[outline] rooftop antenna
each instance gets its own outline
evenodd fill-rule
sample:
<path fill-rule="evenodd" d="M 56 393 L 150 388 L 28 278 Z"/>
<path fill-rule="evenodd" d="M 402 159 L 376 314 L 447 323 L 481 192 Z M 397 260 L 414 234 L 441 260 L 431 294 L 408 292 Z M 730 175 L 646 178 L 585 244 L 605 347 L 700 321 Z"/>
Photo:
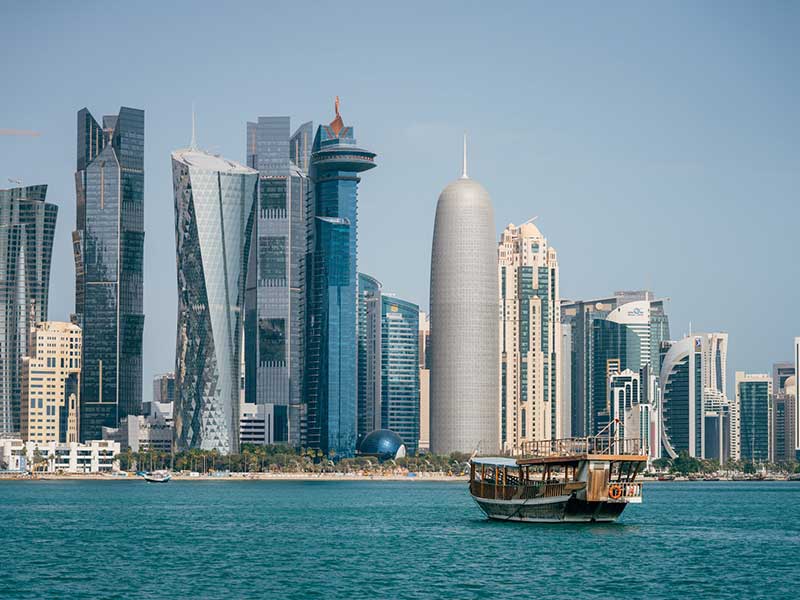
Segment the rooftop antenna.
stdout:
<path fill-rule="evenodd" d="M 8 180 L 10 183 L 18 185 L 20 187 L 24 187 L 23 184 L 23 180 L 21 177 L 20 179 L 8 178 Z"/>
<path fill-rule="evenodd" d="M 197 150 L 196 139 L 196 122 L 194 102 L 192 102 L 192 130 L 190 146 L 190 150 Z"/>
<path fill-rule="evenodd" d="M 464 131 L 463 142 L 463 166 L 461 179 L 468 179 L 467 168 L 467 135 Z"/>
<path fill-rule="evenodd" d="M 538 219 L 538 215 L 537 215 L 533 217 L 524 222 L 523 224 L 526 224 L 531 223 Z"/>

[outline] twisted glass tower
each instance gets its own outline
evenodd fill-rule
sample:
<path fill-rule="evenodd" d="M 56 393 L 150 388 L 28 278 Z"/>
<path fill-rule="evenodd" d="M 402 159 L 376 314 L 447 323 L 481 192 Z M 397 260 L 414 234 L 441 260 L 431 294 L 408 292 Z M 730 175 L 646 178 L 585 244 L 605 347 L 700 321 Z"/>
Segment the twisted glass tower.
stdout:
<path fill-rule="evenodd" d="M 239 382 L 243 313 L 247 259 L 249 254 L 258 186 L 258 171 L 210 154 L 191 148 L 172 152 L 173 187 L 175 199 L 178 300 L 175 382 L 176 392 L 174 418 L 178 448 L 215 449 L 223 453 L 238 452 L 239 412 Z"/>
<path fill-rule="evenodd" d="M 35 323 L 47 320 L 49 279 L 52 253 L 52 247 L 58 207 L 45 201 L 47 185 L 38 185 L 0 190 L 0 435 L 20 432 L 20 370 L 23 356 L 29 355 L 28 345 L 30 330 Z"/>
<path fill-rule="evenodd" d="M 78 112 L 76 191 L 77 199 L 77 225 L 73 235 L 73 249 L 76 268 L 76 296 L 74 320 L 83 330 L 83 353 L 81 387 L 80 440 L 101 439 L 103 426 L 116 427 L 124 416 L 141 413 L 142 391 L 143 276 L 144 110 L 122 107 L 118 115 L 104 116 L 102 128 L 85 108 Z"/>
<path fill-rule="evenodd" d="M 345 126 L 341 117 L 337 97 L 335 118 L 328 126 L 319 126 L 313 143 L 309 171 L 310 187 L 307 252 L 305 269 L 307 297 L 305 302 L 306 332 L 305 395 L 307 403 L 307 414 L 305 443 L 331 456 L 352 456 L 355 452 L 357 432 L 356 415 L 357 396 L 356 269 L 357 234 L 357 188 L 360 181 L 359 173 L 375 167 L 375 154 L 357 147 L 352 127 Z"/>

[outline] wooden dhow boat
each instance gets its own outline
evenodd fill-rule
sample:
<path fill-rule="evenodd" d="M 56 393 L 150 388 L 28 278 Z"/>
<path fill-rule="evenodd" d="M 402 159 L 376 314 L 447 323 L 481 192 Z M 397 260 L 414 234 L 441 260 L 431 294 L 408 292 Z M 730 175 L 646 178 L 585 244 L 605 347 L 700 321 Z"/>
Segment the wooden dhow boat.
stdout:
<path fill-rule="evenodd" d="M 629 503 L 642 503 L 642 480 L 639 476 L 647 463 L 647 452 L 639 439 L 621 439 L 601 432 L 599 436 L 525 442 L 515 457 L 480 457 L 471 459 L 470 478 L 470 494 L 487 517 L 494 520 L 543 523 L 572 522 L 615 522 Z"/>

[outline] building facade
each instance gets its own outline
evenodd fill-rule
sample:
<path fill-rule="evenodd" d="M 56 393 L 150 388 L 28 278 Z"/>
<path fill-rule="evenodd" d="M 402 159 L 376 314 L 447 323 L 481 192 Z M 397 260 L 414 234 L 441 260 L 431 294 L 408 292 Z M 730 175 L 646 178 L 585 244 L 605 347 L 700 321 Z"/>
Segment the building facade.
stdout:
<path fill-rule="evenodd" d="M 457 452 L 471 453 L 477 450 L 484 454 L 497 452 L 500 448 L 498 332 L 498 269 L 493 207 L 490 197 L 484 186 L 467 176 L 465 143 L 462 177 L 447 185 L 440 195 L 437 203 L 432 246 L 430 290 L 431 337 L 429 358 L 431 371 L 430 396 L 430 439 L 431 451 L 438 454 Z"/>
<path fill-rule="evenodd" d="M 509 224 L 501 235 L 498 251 L 500 302 L 500 437 L 503 449 L 512 451 L 520 448 L 522 443 L 535 440 L 557 439 L 562 431 L 561 358 L 562 337 L 561 330 L 558 263 L 556 250 L 548 245 L 546 239 L 531 221 L 519 226 Z"/>
<path fill-rule="evenodd" d="M 307 404 L 305 444 L 330 456 L 346 457 L 355 455 L 357 436 L 357 280 L 357 195 L 360 173 L 375 167 L 375 154 L 356 146 L 353 127 L 345 125 L 339 113 L 339 103 L 337 98 L 335 119 L 328 125 L 318 127 L 312 147 L 309 168 L 309 190 L 307 231 L 305 318 L 305 346 L 304 393 Z"/>
<path fill-rule="evenodd" d="M 419 347 L 418 343 L 419 321 L 419 308 L 416 304 L 394 297 L 383 295 L 381 302 L 381 395 L 380 399 L 381 429 L 391 430 L 401 437 L 408 453 L 416 455 L 420 436 L 420 423 L 419 400 L 420 389 L 419 374 Z"/>
<path fill-rule="evenodd" d="M 562 330 L 569 341 L 570 354 L 564 357 L 564 363 L 569 362 L 570 381 L 569 398 L 564 401 L 570 405 L 570 429 L 573 436 L 595 435 L 607 423 L 606 396 L 605 386 L 608 374 L 608 361 L 619 359 L 624 367 L 636 370 L 649 363 L 652 372 L 658 373 L 661 342 L 669 339 L 669 320 L 665 310 L 665 300 L 655 298 L 651 291 L 619 291 L 608 297 L 576 301 L 566 300 L 561 303 Z M 647 328 L 642 322 L 646 313 Z M 626 304 L 632 305 L 621 311 Z"/>
<path fill-rule="evenodd" d="M 381 291 L 382 287 L 380 282 L 371 276 L 358 273 L 358 319 L 357 362 L 358 370 L 357 393 L 358 402 L 357 411 L 357 431 L 359 444 L 369 433 L 381 428 L 381 360 L 382 356 L 381 343 L 382 339 L 381 328 L 382 315 Z"/>
<path fill-rule="evenodd" d="M 796 380 L 795 397 L 795 414 L 794 433 L 795 459 L 800 461 L 800 337 L 795 337 L 794 342 L 794 371 Z"/>
<path fill-rule="evenodd" d="M 63 443 L 78 442 L 79 432 L 80 383 L 81 373 L 81 345 L 82 337 L 80 328 L 72 323 L 52 322 L 40 322 L 31 330 L 29 356 L 23 358 L 22 365 L 21 423 L 20 432 L 22 440 L 40 443 L 54 442 Z"/>
<path fill-rule="evenodd" d="M 772 449 L 774 462 L 791 461 L 797 459 L 794 446 L 796 414 L 797 408 L 796 377 L 792 375 L 780 380 L 780 390 L 775 385 L 773 389 L 772 408 L 773 413 L 772 426 Z M 773 385 L 777 381 L 773 378 Z"/>
<path fill-rule="evenodd" d="M 154 376 L 153 381 L 153 393 L 151 403 L 143 402 L 143 415 L 149 415 L 154 414 L 153 404 L 167 405 L 171 405 L 175 399 L 175 375 L 174 371 Z"/>
<path fill-rule="evenodd" d="M 121 419 L 129 414 L 139 414 L 142 409 L 142 340 L 144 321 L 143 307 L 144 193 L 144 111 L 123 106 L 117 115 L 103 117 L 101 126 L 86 108 L 78 112 L 76 189 L 77 203 L 77 224 L 72 236 L 76 272 L 75 309 L 73 320 L 83 331 L 80 432 L 81 440 L 100 439 L 103 426 L 116 427 Z"/>
<path fill-rule="evenodd" d="M 664 357 L 661 370 L 660 383 L 662 398 L 661 404 L 662 426 L 662 441 L 667 454 L 674 459 L 680 452 L 685 451 L 691 456 L 699 458 L 703 457 L 704 439 L 703 372 L 702 365 L 702 336 L 688 336 L 670 345 Z"/>
<path fill-rule="evenodd" d="M 21 390 L 20 371 L 23 357 L 29 354 L 30 329 L 35 323 L 47 320 L 49 281 L 53 240 L 58 210 L 57 206 L 46 202 L 47 185 L 37 185 L 0 190 L 0 434 L 11 435 L 20 432 L 20 408 Z"/>
<path fill-rule="evenodd" d="M 180 449 L 197 448 L 228 453 L 238 451 L 242 322 L 246 274 L 258 188 L 258 171 L 190 147 L 172 153 L 178 288 L 178 308 L 175 377 L 175 424 L 177 445 Z"/>
<path fill-rule="evenodd" d="M 294 446 L 300 445 L 300 425 L 302 406 L 302 384 L 304 325 L 302 313 L 306 243 L 306 199 L 308 191 L 307 171 L 312 139 L 312 123 L 305 123 L 292 135 L 289 117 L 259 117 L 257 122 L 247 122 L 247 165 L 259 172 L 259 190 L 253 236 L 250 252 L 245 300 L 245 398 L 248 403 L 283 406 L 290 416 L 286 431 L 269 433 L 282 439 L 289 439 Z"/>
<path fill-rule="evenodd" d="M 108 473 L 118 470 L 118 462 L 115 457 L 121 452 L 119 443 L 109 440 L 93 440 L 83 443 L 73 442 L 69 443 L 24 441 L 20 439 L 0 439 L 0 463 L 8 465 L 10 470 L 55 473 L 61 472 L 75 474 Z"/>
<path fill-rule="evenodd" d="M 418 446 L 418 451 L 422 452 L 426 452 L 430 450 L 430 371 L 428 357 L 428 352 L 430 344 L 430 321 L 426 313 L 420 312 L 419 321 L 419 367 L 420 389 L 419 403 L 420 425 L 420 436 Z"/>
<path fill-rule="evenodd" d="M 749 374 L 737 371 L 735 375 L 736 395 L 736 404 L 738 409 L 739 451 L 738 459 L 749 462 L 766 462 L 772 460 L 771 436 L 772 424 L 771 402 L 772 390 L 772 378 L 767 374 Z"/>

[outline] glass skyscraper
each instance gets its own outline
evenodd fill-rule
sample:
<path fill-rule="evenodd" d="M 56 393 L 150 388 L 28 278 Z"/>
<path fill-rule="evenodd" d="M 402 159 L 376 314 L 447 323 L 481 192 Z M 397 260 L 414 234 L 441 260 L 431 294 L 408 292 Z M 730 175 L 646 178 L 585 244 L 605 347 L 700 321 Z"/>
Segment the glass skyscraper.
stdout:
<path fill-rule="evenodd" d="M 58 207 L 45 201 L 47 189 L 46 184 L 0 190 L 0 434 L 14 434 L 20 432 L 20 370 L 23 356 L 29 355 L 28 343 L 31 329 L 36 323 L 47 320 L 49 281 L 53 243 Z"/>
<path fill-rule="evenodd" d="M 118 115 L 105 116 L 101 127 L 85 107 L 78 112 L 76 191 L 77 199 L 77 224 L 73 236 L 73 249 L 76 268 L 76 295 L 74 320 L 83 330 L 83 352 L 81 385 L 80 440 L 101 439 L 102 427 L 118 427 L 120 419 L 130 414 L 140 414 L 142 409 L 142 339 L 144 322 L 143 305 L 143 260 L 144 238 L 143 211 L 144 174 L 144 110 L 122 107 Z"/>
<path fill-rule="evenodd" d="M 308 191 L 307 167 L 311 148 L 312 123 L 303 123 L 292 136 L 289 117 L 259 117 L 256 123 L 247 122 L 247 149 L 248 165 L 259 172 L 259 194 L 250 253 L 245 301 L 245 398 L 248 403 L 275 405 L 275 410 L 283 417 L 275 422 L 285 425 L 284 430 L 271 432 L 274 440 L 299 445 L 302 402 L 303 329 L 302 296 L 305 287 L 303 267 L 306 249 L 306 199 Z"/>
<path fill-rule="evenodd" d="M 768 374 L 748 374 L 737 371 L 735 375 L 736 395 L 736 402 L 739 413 L 739 458 L 744 461 L 753 462 L 765 462 L 774 460 L 771 446 L 772 428 L 771 399 L 773 382 Z"/>
<path fill-rule="evenodd" d="M 358 368 L 357 391 L 358 402 L 357 409 L 357 433 L 359 442 L 370 433 L 381 428 L 381 284 L 377 279 L 359 272 L 358 279 L 357 331 L 358 335 L 357 362 Z"/>
<path fill-rule="evenodd" d="M 175 198 L 178 299 L 175 382 L 176 393 L 174 415 L 178 448 L 215 449 L 223 453 L 238 452 L 242 321 L 247 263 L 250 247 L 258 188 L 258 171 L 190 147 L 172 153 L 173 186 Z"/>
<path fill-rule="evenodd" d="M 309 447 L 319 449 L 330 456 L 352 456 L 355 450 L 357 434 L 356 411 L 357 400 L 356 267 L 357 237 L 357 190 L 361 172 L 375 167 L 375 154 L 357 147 L 352 126 L 345 126 L 340 115 L 337 97 L 335 118 L 328 126 L 319 126 L 313 143 L 309 169 L 310 189 L 308 209 L 305 316 L 306 320 L 305 369 L 304 391 L 307 404 L 307 413 L 305 442 Z"/>
<path fill-rule="evenodd" d="M 419 361 L 419 307 L 411 302 L 384 295 L 381 302 L 381 394 L 380 398 L 381 428 L 392 430 L 401 437 L 409 453 L 416 454 L 420 435 L 420 417 L 419 394 L 420 390 Z"/>

